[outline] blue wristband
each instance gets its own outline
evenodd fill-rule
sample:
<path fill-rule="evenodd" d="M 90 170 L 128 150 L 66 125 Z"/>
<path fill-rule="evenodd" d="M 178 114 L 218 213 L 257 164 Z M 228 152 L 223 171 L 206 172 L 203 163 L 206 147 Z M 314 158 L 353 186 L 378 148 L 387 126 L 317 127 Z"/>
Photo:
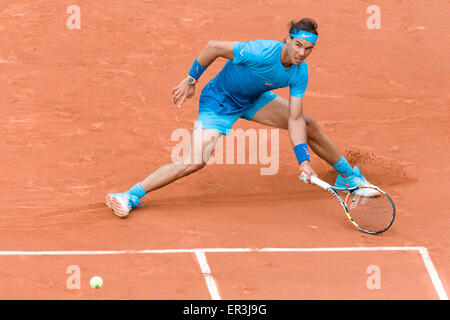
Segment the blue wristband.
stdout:
<path fill-rule="evenodd" d="M 294 151 L 297 158 L 299 164 L 305 161 L 309 161 L 310 159 L 309 155 L 308 146 L 306 143 L 302 143 L 295 146 L 294 147 Z"/>
<path fill-rule="evenodd" d="M 206 68 L 201 65 L 197 60 L 196 58 L 189 72 L 189 75 L 198 80 L 202 74 L 206 69 Z"/>

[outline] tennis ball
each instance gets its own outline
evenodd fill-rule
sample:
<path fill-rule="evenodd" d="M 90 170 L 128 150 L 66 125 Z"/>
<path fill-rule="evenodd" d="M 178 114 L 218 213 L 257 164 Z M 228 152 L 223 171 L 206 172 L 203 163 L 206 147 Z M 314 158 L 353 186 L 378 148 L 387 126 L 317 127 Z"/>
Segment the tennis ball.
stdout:
<path fill-rule="evenodd" d="M 97 289 L 102 287 L 103 283 L 103 281 L 101 277 L 99 276 L 95 276 L 90 279 L 90 284 L 92 288 Z"/>

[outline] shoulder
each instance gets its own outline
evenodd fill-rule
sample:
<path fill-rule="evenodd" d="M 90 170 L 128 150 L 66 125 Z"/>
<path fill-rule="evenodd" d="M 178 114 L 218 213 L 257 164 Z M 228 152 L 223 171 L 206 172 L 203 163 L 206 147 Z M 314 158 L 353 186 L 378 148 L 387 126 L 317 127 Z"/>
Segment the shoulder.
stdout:
<path fill-rule="evenodd" d="M 261 39 L 259 40 L 254 40 L 243 42 L 239 41 L 235 41 L 234 46 L 238 46 L 240 47 L 244 46 L 249 47 L 253 49 L 259 50 L 270 49 L 276 47 L 282 42 L 274 40 L 267 40 Z"/>
<path fill-rule="evenodd" d="M 297 65 L 299 72 L 305 73 L 306 72 L 307 74 L 308 70 L 308 67 L 306 62 L 304 60 L 298 67 Z"/>
<path fill-rule="evenodd" d="M 294 66 L 292 72 L 290 76 L 289 85 L 292 86 L 302 86 L 309 81 L 308 71 L 308 67 L 306 63 L 307 62 L 302 62 L 302 64 Z"/>
<path fill-rule="evenodd" d="M 234 50 L 240 53 L 245 52 L 250 53 L 256 55 L 267 54 L 277 50 L 282 46 L 283 42 L 278 41 L 274 40 L 253 40 L 245 42 L 236 41 L 234 44 Z"/>
<path fill-rule="evenodd" d="M 292 75 L 289 83 L 290 87 L 290 95 L 292 96 L 299 97 L 303 97 L 304 94 L 308 85 L 309 78 L 308 77 L 308 68 L 306 62 L 302 62 L 302 64 L 295 66 L 294 71 Z"/>
<path fill-rule="evenodd" d="M 271 48 L 275 47 L 280 44 L 282 44 L 282 42 L 281 41 L 271 40 L 259 39 L 261 40 L 255 40 L 249 41 L 256 44 L 263 48 Z"/>
<path fill-rule="evenodd" d="M 273 40 L 251 40 L 253 41 L 243 42 L 236 41 L 233 46 L 234 63 L 242 63 L 253 64 L 258 65 L 262 63 L 266 60 L 272 55 L 274 55 L 282 44 L 282 42 Z"/>
<path fill-rule="evenodd" d="M 308 67 L 306 62 L 304 61 L 299 65 L 294 66 L 293 75 L 296 79 L 307 77 L 308 77 Z"/>
<path fill-rule="evenodd" d="M 273 53 L 277 51 L 283 46 L 283 42 L 274 40 L 253 40 L 254 45 L 258 47 L 261 54 L 268 54 Z"/>

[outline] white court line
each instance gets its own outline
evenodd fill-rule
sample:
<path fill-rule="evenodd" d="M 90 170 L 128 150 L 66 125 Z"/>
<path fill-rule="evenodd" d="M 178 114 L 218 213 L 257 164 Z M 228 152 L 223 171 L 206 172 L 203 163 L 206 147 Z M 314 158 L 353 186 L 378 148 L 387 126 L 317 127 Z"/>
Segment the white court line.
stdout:
<path fill-rule="evenodd" d="M 187 249 L 164 249 L 142 250 L 120 250 L 98 251 L 0 251 L 0 255 L 98 255 L 121 254 L 140 254 L 163 253 L 184 253 L 207 252 L 225 253 L 240 252 L 337 252 L 360 251 L 419 251 L 424 247 L 343 247 L 341 248 L 209 248 Z"/>
<path fill-rule="evenodd" d="M 443 286 L 436 270 L 432 262 L 427 249 L 423 247 L 423 248 L 418 249 L 421 255 L 429 275 L 431 279 L 437 293 L 441 301 L 442 300 L 448 300 L 448 297 L 446 292 Z"/>
<path fill-rule="evenodd" d="M 205 252 L 214 253 L 253 252 L 340 252 L 375 251 L 418 251 L 421 255 L 426 268 L 437 294 L 441 300 L 448 300 L 447 294 L 426 248 L 424 247 L 343 247 L 341 248 L 211 248 L 189 249 L 168 249 L 146 250 L 120 250 L 98 251 L 0 251 L 0 256 L 25 255 L 35 255 L 39 256 L 46 255 L 106 255 L 129 254 L 173 253 L 195 253 L 205 278 L 211 297 L 221 299 L 217 287 L 213 278 L 212 278 L 210 269 L 205 256 Z"/>
<path fill-rule="evenodd" d="M 218 291 L 215 281 L 213 277 L 204 252 L 201 252 L 197 251 L 195 253 L 199 264 L 205 279 L 212 300 L 222 300 Z"/>

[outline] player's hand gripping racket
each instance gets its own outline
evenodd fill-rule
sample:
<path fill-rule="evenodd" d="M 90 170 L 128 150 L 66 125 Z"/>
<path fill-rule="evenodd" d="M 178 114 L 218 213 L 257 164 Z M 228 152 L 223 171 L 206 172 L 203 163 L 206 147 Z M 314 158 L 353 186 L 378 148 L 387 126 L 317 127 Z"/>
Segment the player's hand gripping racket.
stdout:
<path fill-rule="evenodd" d="M 362 231 L 371 234 L 377 234 L 386 231 L 393 223 L 395 216 L 395 206 L 393 201 L 389 195 L 377 187 L 358 187 L 350 189 L 342 189 L 334 187 L 314 176 L 311 176 L 311 183 L 312 183 L 328 191 L 339 200 L 347 216 L 356 227 Z M 306 174 L 302 172 L 299 178 L 306 183 Z"/>

